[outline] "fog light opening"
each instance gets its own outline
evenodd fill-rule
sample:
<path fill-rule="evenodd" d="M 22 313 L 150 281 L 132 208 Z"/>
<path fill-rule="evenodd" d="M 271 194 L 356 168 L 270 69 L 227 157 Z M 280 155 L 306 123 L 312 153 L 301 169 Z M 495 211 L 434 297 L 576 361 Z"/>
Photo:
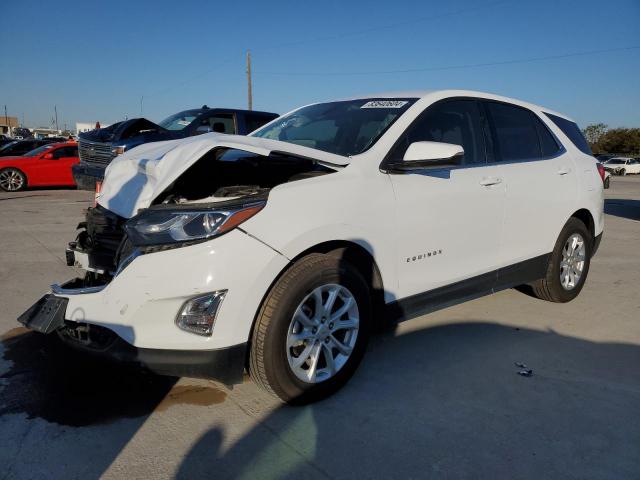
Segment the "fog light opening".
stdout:
<path fill-rule="evenodd" d="M 228 290 L 221 290 L 189 299 L 184 304 L 176 319 L 176 325 L 181 329 L 191 333 L 206 336 L 211 336 L 212 334 L 217 312 Z"/>

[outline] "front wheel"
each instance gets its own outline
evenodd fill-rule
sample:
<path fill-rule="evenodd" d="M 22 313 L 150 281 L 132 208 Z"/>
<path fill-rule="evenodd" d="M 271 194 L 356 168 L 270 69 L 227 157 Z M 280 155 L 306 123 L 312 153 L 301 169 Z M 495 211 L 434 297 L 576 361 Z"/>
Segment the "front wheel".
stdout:
<path fill-rule="evenodd" d="M 13 168 L 7 168 L 0 171 L 0 189 L 4 191 L 11 192 L 19 191 L 26 188 L 27 182 L 26 177 L 20 170 Z"/>
<path fill-rule="evenodd" d="M 607 177 L 604 182 L 604 187 L 605 189 L 609 189 L 610 187 L 610 177 Z"/>
<path fill-rule="evenodd" d="M 580 292 L 585 282 L 589 269 L 593 243 L 592 235 L 582 221 L 572 217 L 565 225 L 558 238 L 553 251 L 549 258 L 545 277 L 536 281 L 532 285 L 535 296 L 544 300 L 563 303 L 573 300 Z"/>
<path fill-rule="evenodd" d="M 620 176 L 626 176 L 627 172 L 626 173 L 626 168 L 625 170 L 624 168 L 620 170 L 619 173 Z"/>
<path fill-rule="evenodd" d="M 370 294 L 367 284 L 355 268 L 344 260 L 325 254 L 311 254 L 297 261 L 274 285 L 263 303 L 254 327 L 251 342 L 249 371 L 252 378 L 260 386 L 284 401 L 293 404 L 305 404 L 324 398 L 339 389 L 354 373 L 364 354 L 368 339 L 371 320 Z"/>

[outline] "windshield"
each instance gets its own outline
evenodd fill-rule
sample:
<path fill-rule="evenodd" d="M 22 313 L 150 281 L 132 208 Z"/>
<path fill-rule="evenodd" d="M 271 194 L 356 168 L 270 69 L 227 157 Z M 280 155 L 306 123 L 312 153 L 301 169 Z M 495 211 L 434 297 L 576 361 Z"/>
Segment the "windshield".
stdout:
<path fill-rule="evenodd" d="M 40 147 L 39 147 L 28 152 L 23 155 L 24 156 L 36 156 L 41 154 L 52 148 L 52 145 L 45 145 Z"/>
<path fill-rule="evenodd" d="M 178 131 L 183 129 L 190 125 L 194 121 L 198 115 L 200 111 L 194 110 L 192 111 L 186 111 L 175 114 L 165 119 L 159 123 L 160 126 L 168 130 Z"/>
<path fill-rule="evenodd" d="M 356 155 L 368 150 L 393 123 L 416 101 L 413 97 L 406 99 L 364 99 L 317 104 L 301 108 L 252 133 L 251 136 L 283 141 L 313 148 L 331 153 L 346 156 Z"/>
<path fill-rule="evenodd" d="M 11 141 L 11 142 L 1 147 L 0 146 L 0 151 L 7 150 L 9 149 L 18 143 L 18 141 Z"/>

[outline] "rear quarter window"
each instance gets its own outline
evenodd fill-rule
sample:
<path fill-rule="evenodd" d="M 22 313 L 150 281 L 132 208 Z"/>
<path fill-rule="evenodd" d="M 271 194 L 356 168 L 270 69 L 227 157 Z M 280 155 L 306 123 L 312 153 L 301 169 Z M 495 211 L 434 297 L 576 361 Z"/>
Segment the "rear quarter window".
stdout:
<path fill-rule="evenodd" d="M 562 131 L 579 150 L 588 155 L 593 155 L 591 150 L 585 138 L 577 124 L 571 121 L 549 113 L 544 114 Z"/>

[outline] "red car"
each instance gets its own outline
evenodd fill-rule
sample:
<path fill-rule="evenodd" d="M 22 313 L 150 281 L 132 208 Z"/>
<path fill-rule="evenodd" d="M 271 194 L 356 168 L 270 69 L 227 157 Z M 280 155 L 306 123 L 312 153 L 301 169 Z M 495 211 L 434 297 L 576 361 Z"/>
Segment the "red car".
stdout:
<path fill-rule="evenodd" d="M 19 191 L 27 187 L 44 186 L 76 186 L 71 170 L 71 166 L 79 162 L 78 153 L 78 147 L 76 142 L 68 142 L 44 145 L 21 156 L 5 157 L 0 157 L 0 190 L 9 191 Z"/>

